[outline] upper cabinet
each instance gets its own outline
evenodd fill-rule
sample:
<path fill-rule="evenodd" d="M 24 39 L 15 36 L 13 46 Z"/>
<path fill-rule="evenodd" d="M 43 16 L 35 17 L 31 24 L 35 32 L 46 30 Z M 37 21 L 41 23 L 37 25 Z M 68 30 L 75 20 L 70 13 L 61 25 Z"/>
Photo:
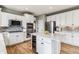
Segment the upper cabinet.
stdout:
<path fill-rule="evenodd" d="M 21 19 L 17 19 L 19 18 L 19 16 L 17 17 L 17 15 L 12 14 L 4 12 L 1 12 L 0 15 L 0 26 L 3 27 L 8 27 L 9 25 L 9 20 L 19 20 Z"/>
<path fill-rule="evenodd" d="M 79 8 L 78 10 L 74 10 L 73 13 L 73 24 L 79 26 Z"/>
<path fill-rule="evenodd" d="M 55 20 L 56 18 L 56 26 L 60 26 L 61 25 L 60 21 L 61 23 L 61 18 L 60 20 L 61 15 L 59 14 L 54 15 L 56 16 Z"/>
<path fill-rule="evenodd" d="M 65 18 L 66 16 L 66 25 L 70 26 L 73 25 L 73 11 L 70 11 L 65 13 L 66 14 Z"/>
<path fill-rule="evenodd" d="M 67 25 L 66 24 L 66 14 L 65 13 L 61 13 L 60 16 L 60 20 L 61 26 Z"/>
<path fill-rule="evenodd" d="M 0 26 L 3 27 L 3 26 L 8 27 L 9 23 L 8 25 L 8 20 L 7 13 L 0 13 Z"/>

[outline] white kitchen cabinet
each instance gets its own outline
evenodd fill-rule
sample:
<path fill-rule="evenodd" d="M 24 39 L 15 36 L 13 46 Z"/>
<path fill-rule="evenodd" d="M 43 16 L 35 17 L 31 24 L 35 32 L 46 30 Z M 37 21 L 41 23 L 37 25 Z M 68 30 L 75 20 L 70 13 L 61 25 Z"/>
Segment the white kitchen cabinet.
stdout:
<path fill-rule="evenodd" d="M 41 48 L 45 48 L 44 47 L 42 39 L 44 38 L 37 36 L 36 39 L 36 50 L 37 52 L 42 54 L 43 52 L 44 54 L 44 49 Z"/>
<path fill-rule="evenodd" d="M 64 13 L 59 14 L 61 15 L 60 18 L 60 22 L 61 26 L 65 26 L 66 24 L 66 14 Z"/>
<path fill-rule="evenodd" d="M 71 11 L 67 12 L 65 12 L 66 14 L 66 25 L 68 25 L 72 26 L 73 22 L 73 12 Z"/>
<path fill-rule="evenodd" d="M 44 54 L 44 42 L 39 39 L 37 39 L 37 41 L 36 46 L 37 44 L 36 49 L 39 54 Z M 42 38 L 41 37 L 41 39 L 42 39 Z"/>
<path fill-rule="evenodd" d="M 44 44 L 43 42 L 44 48 L 44 53 L 49 54 L 53 53 L 52 52 L 52 47 L 51 40 L 48 39 L 50 38 L 44 38 Z M 48 48 L 47 49 L 47 47 L 48 47 Z"/>
<path fill-rule="evenodd" d="M 25 36 L 23 32 L 17 32 L 13 33 L 9 33 L 9 38 L 8 36 L 9 40 L 9 44 L 7 45 L 11 45 L 19 43 L 25 41 Z"/>
<path fill-rule="evenodd" d="M 65 43 L 70 44 L 74 43 L 72 41 L 72 33 L 65 33 L 65 35 L 63 41 Z"/>
<path fill-rule="evenodd" d="M 60 26 L 61 24 L 61 18 L 60 20 L 61 15 L 60 14 L 56 14 L 56 26 Z"/>
<path fill-rule="evenodd" d="M 60 42 L 55 40 L 51 40 L 52 46 L 51 44 L 52 49 L 51 47 L 52 54 L 60 54 L 61 48 L 61 43 Z"/>
<path fill-rule="evenodd" d="M 9 27 L 9 21 L 12 20 L 22 21 L 22 25 L 23 26 L 25 27 L 25 25 L 24 25 L 26 21 L 24 21 L 22 20 L 27 20 L 27 18 L 24 18 L 24 16 L 17 15 L 4 12 L 1 12 L 0 15 L 0 20 L 1 18 L 0 22 L 0 26 L 3 27 Z M 32 17 L 28 17 L 28 20 L 33 22 L 35 19 L 33 16 Z"/>
<path fill-rule="evenodd" d="M 7 17 L 8 21 L 11 20 L 16 20 L 16 16 L 14 14 L 8 13 L 7 12 Z"/>
<path fill-rule="evenodd" d="M 51 41 L 43 37 L 37 36 L 37 52 L 40 54 L 46 54 L 44 53 L 48 54 L 52 52 L 51 49 Z M 45 42 L 45 40 L 46 40 L 46 41 Z M 49 41 L 50 41 L 50 42 L 49 43 Z M 50 48 L 47 48 L 48 47 Z"/>
<path fill-rule="evenodd" d="M 73 21 L 74 25 L 75 25 L 79 26 L 79 9 L 75 10 L 73 10 Z"/>
<path fill-rule="evenodd" d="M 60 43 L 58 39 L 58 41 L 53 38 L 45 37 L 37 35 L 36 44 L 36 48 L 38 49 L 36 49 L 39 55 L 40 54 L 59 54 L 60 52 Z"/>
<path fill-rule="evenodd" d="M 3 27 L 8 27 L 9 26 L 8 22 L 7 13 L 1 12 L 0 15 L 0 26 Z"/>
<path fill-rule="evenodd" d="M 79 47 L 79 32 L 77 33 L 73 33 L 73 38 L 72 43 L 74 44 L 71 44 Z"/>

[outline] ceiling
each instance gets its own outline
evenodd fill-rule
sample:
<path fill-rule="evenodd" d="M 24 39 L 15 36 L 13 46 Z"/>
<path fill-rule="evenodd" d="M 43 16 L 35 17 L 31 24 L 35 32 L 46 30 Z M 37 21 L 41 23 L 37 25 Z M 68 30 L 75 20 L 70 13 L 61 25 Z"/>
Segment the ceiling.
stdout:
<path fill-rule="evenodd" d="M 28 12 L 32 13 L 37 16 L 38 15 L 47 14 L 52 13 L 58 11 L 59 11 L 70 8 L 75 6 L 77 5 L 4 5 L 4 7 L 14 10 L 22 12 Z"/>

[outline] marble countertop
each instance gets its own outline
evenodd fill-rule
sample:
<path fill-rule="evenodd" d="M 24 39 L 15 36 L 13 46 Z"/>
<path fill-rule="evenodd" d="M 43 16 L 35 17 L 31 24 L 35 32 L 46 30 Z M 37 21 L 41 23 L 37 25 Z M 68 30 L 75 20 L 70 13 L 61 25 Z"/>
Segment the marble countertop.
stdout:
<path fill-rule="evenodd" d="M 49 33 L 50 34 L 39 33 L 31 33 L 31 35 L 41 36 L 47 38 L 52 38 L 60 40 L 64 38 L 62 37 L 66 36 L 60 32 L 57 32 L 53 34 Z"/>

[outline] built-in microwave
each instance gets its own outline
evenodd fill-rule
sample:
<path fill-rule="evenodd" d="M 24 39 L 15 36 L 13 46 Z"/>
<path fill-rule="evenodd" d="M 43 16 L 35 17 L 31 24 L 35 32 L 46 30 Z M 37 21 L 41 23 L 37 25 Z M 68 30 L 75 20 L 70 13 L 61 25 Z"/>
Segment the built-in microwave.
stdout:
<path fill-rule="evenodd" d="M 22 21 L 14 20 L 9 20 L 9 26 L 22 26 Z"/>

